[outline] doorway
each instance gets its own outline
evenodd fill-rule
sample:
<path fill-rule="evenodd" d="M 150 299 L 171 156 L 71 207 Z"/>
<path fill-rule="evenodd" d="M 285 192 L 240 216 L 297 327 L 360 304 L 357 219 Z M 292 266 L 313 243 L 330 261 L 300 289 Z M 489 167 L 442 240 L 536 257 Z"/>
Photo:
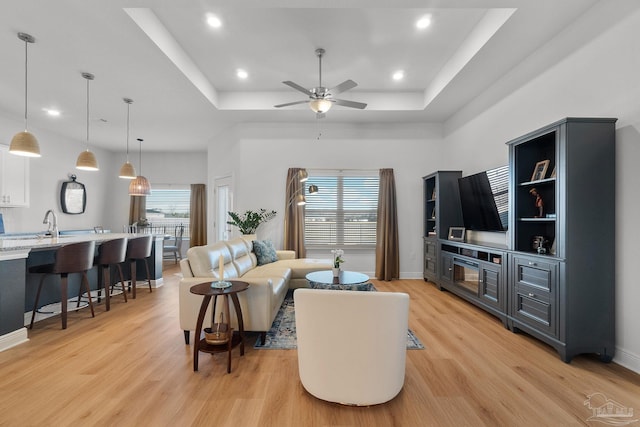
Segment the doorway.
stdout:
<path fill-rule="evenodd" d="M 228 218 L 228 212 L 233 210 L 233 201 L 232 180 L 232 176 L 218 177 L 214 181 L 214 210 L 215 214 L 214 225 L 214 236 L 216 241 L 228 240 L 231 232 L 231 226 L 227 224 Z"/>

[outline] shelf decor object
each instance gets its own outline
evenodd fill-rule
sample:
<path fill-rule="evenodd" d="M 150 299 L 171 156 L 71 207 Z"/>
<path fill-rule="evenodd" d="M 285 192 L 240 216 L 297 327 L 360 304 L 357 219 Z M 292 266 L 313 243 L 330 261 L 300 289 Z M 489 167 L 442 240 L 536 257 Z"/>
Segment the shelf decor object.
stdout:
<path fill-rule="evenodd" d="M 531 181 L 538 181 L 544 179 L 546 175 L 546 172 L 549 166 L 550 162 L 550 160 L 544 160 L 536 163 L 531 179 Z"/>
<path fill-rule="evenodd" d="M 28 132 L 27 123 L 27 117 L 28 105 L 27 101 L 28 97 L 28 57 L 27 52 L 29 43 L 35 43 L 34 37 L 28 34 L 20 32 L 18 36 L 19 39 L 25 42 L 25 95 L 24 112 L 25 130 L 14 135 L 11 141 L 9 152 L 16 155 L 31 157 L 41 157 L 39 144 L 36 138 L 32 133 Z"/>
<path fill-rule="evenodd" d="M 77 159 L 76 168 L 81 170 L 94 171 L 99 170 L 98 162 L 93 152 L 89 151 L 89 108 L 90 104 L 89 99 L 89 82 L 94 79 L 94 75 L 90 73 L 82 73 L 82 77 L 86 79 L 87 83 L 87 89 L 86 94 L 87 94 L 86 117 L 86 150 L 80 153 Z"/>
<path fill-rule="evenodd" d="M 130 104 L 134 101 L 128 98 L 123 98 L 123 100 L 127 105 L 127 114 L 126 137 L 126 162 L 122 166 L 119 173 L 119 177 L 125 179 L 135 179 L 137 175 L 133 166 L 129 161 L 129 132 L 130 110 Z"/>
<path fill-rule="evenodd" d="M 151 194 L 151 187 L 149 182 L 147 178 L 141 175 L 137 175 L 135 179 L 131 181 L 129 188 L 129 196 L 146 196 Z M 138 138 L 139 144 L 139 157 L 140 171 L 142 174 L 141 151 L 141 147 L 143 139 Z"/>
<path fill-rule="evenodd" d="M 219 258 L 219 269 L 218 267 L 219 280 L 211 282 L 211 288 L 218 289 L 224 289 L 228 288 L 232 286 L 232 283 L 224 280 L 224 259 L 223 255 L 220 255 Z"/>

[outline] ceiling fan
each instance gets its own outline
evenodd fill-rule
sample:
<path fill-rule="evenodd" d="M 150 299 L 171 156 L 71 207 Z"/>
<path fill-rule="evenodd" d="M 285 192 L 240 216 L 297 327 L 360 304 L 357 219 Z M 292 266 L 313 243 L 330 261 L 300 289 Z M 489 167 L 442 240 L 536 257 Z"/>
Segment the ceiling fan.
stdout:
<path fill-rule="evenodd" d="M 325 113 L 330 109 L 333 103 L 343 106 L 353 108 L 362 109 L 366 108 L 367 104 L 359 102 L 345 100 L 334 98 L 333 96 L 353 88 L 358 84 L 352 80 L 347 80 L 330 89 L 322 86 L 322 58 L 325 53 L 325 49 L 319 48 L 315 50 L 319 63 L 319 86 L 308 89 L 291 81 L 283 81 L 284 84 L 307 95 L 309 100 L 297 101 L 273 106 L 277 108 L 290 106 L 299 104 L 308 103 L 311 109 L 316 113 L 316 118 L 321 118 L 325 117 Z"/>

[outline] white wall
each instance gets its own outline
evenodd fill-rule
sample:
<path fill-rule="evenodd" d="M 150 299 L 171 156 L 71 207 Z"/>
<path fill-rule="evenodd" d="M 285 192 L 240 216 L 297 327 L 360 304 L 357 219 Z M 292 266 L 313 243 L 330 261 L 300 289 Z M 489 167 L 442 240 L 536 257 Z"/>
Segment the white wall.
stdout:
<path fill-rule="evenodd" d="M 569 53 L 536 77 L 487 109 L 464 122 L 459 119 L 468 113 L 463 110 L 449 121 L 449 130 L 445 140 L 451 156 L 455 153 L 465 174 L 504 164 L 507 158 L 507 149 L 503 143 L 566 116 L 617 117 L 616 214 L 616 325 L 617 345 L 615 361 L 640 373 L 640 336 L 637 332 L 637 326 L 640 322 L 640 289 L 637 284 L 636 266 L 640 233 L 637 217 L 640 206 L 637 187 L 640 182 L 640 169 L 636 166 L 640 156 L 640 52 L 637 42 L 640 37 L 640 11 L 620 16 L 611 27 L 574 52 Z M 614 12 L 601 5 L 582 18 L 586 22 L 599 18 L 612 20 L 609 14 Z M 542 57 L 549 54 L 544 49 L 535 55 Z M 594 241 L 597 248 L 597 230 L 594 230 Z M 559 42 L 569 34 L 560 34 Z M 483 141 L 478 150 L 478 140 Z"/>
<path fill-rule="evenodd" d="M 126 157 L 124 153 L 114 153 L 91 147 L 99 162 L 100 171 L 94 172 L 76 170 L 75 163 L 78 155 L 85 147 L 82 141 L 72 141 L 30 125 L 30 130 L 38 139 L 41 149 L 42 158 L 30 158 L 30 206 L 26 208 L 0 208 L 5 224 L 5 233 L 34 232 L 43 231 L 46 227 L 42 222 L 46 211 L 51 208 L 57 213 L 60 230 L 79 229 L 90 229 L 97 225 L 119 232 L 128 221 L 129 202 L 128 189 L 129 181 L 117 177 L 119 169 Z M 143 148 L 143 172 L 151 182 L 184 184 L 197 183 L 206 183 L 207 174 L 206 153 L 145 153 Z M 69 180 L 68 174 L 76 174 L 78 182 L 85 184 L 87 195 L 87 205 L 85 214 L 71 215 L 62 213 L 59 200 L 61 183 Z M 0 143 L 9 144 L 13 134 L 23 129 L 24 122 L 0 117 Z M 137 156 L 130 156 L 130 160 L 138 167 Z"/>
<path fill-rule="evenodd" d="M 226 143 L 217 139 L 215 151 L 220 150 L 231 153 L 235 158 L 222 164 L 216 160 L 210 174 L 219 174 L 230 165 L 234 165 L 234 210 L 242 212 L 248 209 L 272 209 L 278 212 L 277 218 L 259 228 L 257 237 L 272 239 L 277 247 L 282 247 L 283 235 L 283 218 L 287 169 L 293 166 L 314 169 L 360 169 L 377 170 L 381 168 L 394 168 L 398 201 L 401 278 L 422 278 L 422 177 L 441 167 L 445 163 L 442 156 L 441 126 L 394 124 L 376 126 L 332 124 L 328 118 L 322 125 L 322 138 L 317 139 L 318 126 L 289 125 L 258 124 L 240 127 L 228 135 Z M 373 251 L 347 251 L 345 268 L 361 271 L 373 275 L 375 268 L 375 257 Z M 326 258 L 331 256 L 328 251 L 309 251 L 308 256 Z M 220 158 L 210 154 L 210 159 Z"/>
<path fill-rule="evenodd" d="M 103 224 L 104 212 L 108 205 L 109 183 L 102 177 L 112 166 L 112 154 L 105 151 L 92 148 L 97 158 L 102 171 L 94 172 L 76 170 L 75 163 L 78 155 L 84 148 L 82 141 L 70 141 L 55 134 L 30 126 L 30 130 L 38 139 L 43 157 L 30 159 L 30 206 L 26 208 L 2 208 L 6 233 L 43 231 L 46 227 L 42 222 L 46 211 L 51 208 L 57 213 L 59 229 L 73 229 L 90 228 Z M 85 214 L 76 215 L 62 214 L 59 202 L 61 183 L 70 180 L 68 174 L 76 174 L 78 182 L 85 184 L 87 195 L 87 205 Z M 13 135 L 24 128 L 24 123 L 0 117 L 0 141 L 8 146 Z"/>
<path fill-rule="evenodd" d="M 207 182 L 207 157 L 205 152 L 188 152 L 184 153 L 174 152 L 145 152 L 143 147 L 142 158 L 142 172 L 139 167 L 138 155 L 130 156 L 130 160 L 136 169 L 136 173 L 144 176 L 150 181 L 153 192 L 154 184 L 175 184 L 186 185 Z M 105 220 L 105 224 L 113 230 L 120 232 L 123 226 L 128 223 L 130 198 L 128 194 L 128 188 L 130 181 L 117 178 L 119 169 L 127 158 L 124 153 L 114 154 L 115 162 L 114 169 L 108 173 L 109 177 L 116 177 L 110 184 L 111 188 L 110 196 L 112 201 L 108 216 Z"/>

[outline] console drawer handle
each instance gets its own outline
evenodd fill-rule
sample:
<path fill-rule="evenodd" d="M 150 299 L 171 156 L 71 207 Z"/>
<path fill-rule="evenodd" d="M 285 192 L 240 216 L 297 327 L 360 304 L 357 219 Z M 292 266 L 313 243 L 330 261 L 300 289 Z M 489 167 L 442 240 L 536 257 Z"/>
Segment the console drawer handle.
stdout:
<path fill-rule="evenodd" d="M 533 266 L 537 266 L 537 263 L 533 262 L 528 262 L 528 265 Z"/>
<path fill-rule="evenodd" d="M 535 294 L 531 293 L 528 293 L 528 296 L 533 298 L 534 296 L 535 298 Z"/>

